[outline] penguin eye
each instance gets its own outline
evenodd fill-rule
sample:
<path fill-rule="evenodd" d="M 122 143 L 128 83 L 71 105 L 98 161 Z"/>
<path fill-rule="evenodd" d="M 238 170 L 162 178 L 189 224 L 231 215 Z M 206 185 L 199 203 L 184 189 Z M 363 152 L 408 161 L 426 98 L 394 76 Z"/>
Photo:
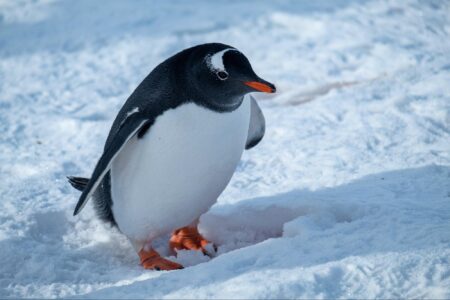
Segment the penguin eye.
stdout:
<path fill-rule="evenodd" d="M 216 73 L 217 77 L 221 80 L 226 80 L 228 77 L 228 73 L 225 71 L 220 71 Z"/>

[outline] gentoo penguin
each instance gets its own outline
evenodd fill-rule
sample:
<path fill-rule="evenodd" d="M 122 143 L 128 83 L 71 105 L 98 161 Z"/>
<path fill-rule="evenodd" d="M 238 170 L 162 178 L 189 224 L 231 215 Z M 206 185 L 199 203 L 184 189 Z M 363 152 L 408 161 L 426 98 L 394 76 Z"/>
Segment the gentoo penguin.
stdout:
<path fill-rule="evenodd" d="M 181 265 L 164 258 L 153 249 L 151 243 L 154 238 L 173 232 L 169 244 L 172 249 L 194 249 L 206 252 L 205 246 L 209 243 L 197 231 L 197 219 L 212 206 L 230 181 L 244 149 L 249 149 L 259 143 L 265 133 L 265 123 L 263 115 L 255 99 L 247 94 L 254 92 L 275 93 L 275 86 L 257 76 L 246 57 L 234 47 L 218 43 L 211 43 L 197 46 L 184 50 L 164 61 L 153 70 L 134 91 L 120 110 L 112 126 L 102 154 L 90 178 L 68 177 L 71 184 L 82 192 L 73 215 L 78 214 L 89 199 L 93 198 L 96 211 L 100 218 L 117 226 L 120 231 L 128 237 L 139 255 L 142 264 L 146 269 L 165 270 L 180 269 Z"/>

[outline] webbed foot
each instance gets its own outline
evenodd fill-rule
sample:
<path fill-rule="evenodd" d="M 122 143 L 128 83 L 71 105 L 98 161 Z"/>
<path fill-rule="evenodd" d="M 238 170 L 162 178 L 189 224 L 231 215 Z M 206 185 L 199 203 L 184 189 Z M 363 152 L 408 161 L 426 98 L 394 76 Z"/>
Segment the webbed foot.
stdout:
<path fill-rule="evenodd" d="M 202 251 L 204 255 L 212 256 L 212 252 L 207 250 L 207 245 L 212 244 L 202 236 L 198 231 L 197 227 L 185 227 L 175 230 L 170 239 L 169 246 L 172 251 L 177 252 L 174 250 L 198 250 Z M 214 251 L 218 250 L 213 244 Z"/>
<path fill-rule="evenodd" d="M 158 252 L 157 253 L 154 249 L 150 249 L 149 251 L 142 249 L 139 253 L 141 264 L 145 269 L 160 270 L 167 270 L 165 271 L 172 270 L 183 269 L 183 266 L 177 263 L 171 261 L 160 256 Z"/>

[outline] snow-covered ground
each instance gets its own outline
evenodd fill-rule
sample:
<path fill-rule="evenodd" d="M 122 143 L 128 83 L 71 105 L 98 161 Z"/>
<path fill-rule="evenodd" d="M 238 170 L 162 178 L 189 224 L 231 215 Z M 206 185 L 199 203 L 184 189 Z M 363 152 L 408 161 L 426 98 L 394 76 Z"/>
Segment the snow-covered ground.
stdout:
<path fill-rule="evenodd" d="M 203 1 L 51 1 L 1 0 L 0 10 L 0 297 L 179 298 L 450 298 L 450 3 L 446 1 Z M 139 82 L 163 59 L 189 46 L 214 41 L 232 44 L 248 56 L 258 74 L 277 85 L 279 92 L 273 97 L 259 97 L 267 122 L 266 136 L 260 145 L 245 153 L 232 181 L 211 211 L 201 217 L 201 231 L 219 246 L 217 257 L 211 260 L 195 252 L 181 252 L 177 260 L 188 267 L 180 271 L 158 272 L 142 270 L 133 249 L 119 232 L 104 225 L 96 219 L 91 206 L 75 218 L 72 213 L 79 194 L 68 185 L 65 175 L 89 176 L 100 154 L 110 125 L 119 108 Z M 159 249 L 165 251 L 161 239 Z"/>

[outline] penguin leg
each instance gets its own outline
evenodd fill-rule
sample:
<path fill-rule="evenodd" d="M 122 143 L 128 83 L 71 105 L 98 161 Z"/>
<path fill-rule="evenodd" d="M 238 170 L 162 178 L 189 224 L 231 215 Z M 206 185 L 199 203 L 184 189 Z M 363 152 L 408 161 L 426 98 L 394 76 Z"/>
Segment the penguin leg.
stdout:
<path fill-rule="evenodd" d="M 144 243 L 137 241 L 130 240 L 133 246 L 137 252 L 140 258 L 140 262 L 142 266 L 146 269 L 157 270 L 167 270 L 165 271 L 172 270 L 183 269 L 183 266 L 177 263 L 171 261 L 160 256 L 160 254 L 154 250 L 151 246 L 151 242 Z"/>
<path fill-rule="evenodd" d="M 199 232 L 197 226 L 199 221 L 195 221 L 195 222 L 188 226 L 183 227 L 175 230 L 172 235 L 169 242 L 169 247 L 172 251 L 176 253 L 176 250 L 198 250 L 202 251 L 204 255 L 213 256 L 206 248 L 207 244 L 212 244 L 202 236 Z M 217 251 L 216 247 L 213 245 L 215 251 Z"/>

